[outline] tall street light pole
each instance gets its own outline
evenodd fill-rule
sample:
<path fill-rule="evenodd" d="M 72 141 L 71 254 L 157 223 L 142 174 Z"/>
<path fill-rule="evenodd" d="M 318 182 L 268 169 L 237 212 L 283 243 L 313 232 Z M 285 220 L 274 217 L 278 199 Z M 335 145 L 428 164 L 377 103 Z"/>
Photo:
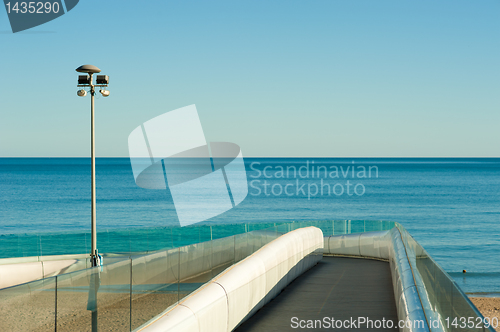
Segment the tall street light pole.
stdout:
<path fill-rule="evenodd" d="M 102 264 L 101 257 L 98 253 L 96 242 L 96 199 L 95 176 L 95 134 L 94 107 L 95 87 L 107 87 L 109 81 L 109 77 L 105 75 L 97 75 L 96 80 L 96 84 L 93 83 L 93 74 L 100 73 L 100 69 L 92 65 L 82 65 L 75 70 L 86 75 L 79 75 L 78 86 L 83 88 L 78 90 L 77 95 L 83 97 L 87 94 L 85 87 L 90 88 L 91 100 L 91 252 L 90 254 L 92 267 L 97 267 Z M 90 280 L 87 310 L 92 311 L 92 332 L 98 332 L 98 315 L 97 304 L 98 290 L 100 283 L 100 270 L 93 270 L 93 276 Z M 105 97 L 109 96 L 109 91 L 101 88 L 100 93 Z"/>
<path fill-rule="evenodd" d="M 86 75 L 79 75 L 78 82 L 78 87 L 89 87 L 91 96 L 91 254 L 90 252 L 92 266 L 100 266 L 101 264 L 97 248 L 96 237 L 96 199 L 95 176 L 95 132 L 94 109 L 94 105 L 95 87 L 107 87 L 110 78 L 106 75 L 97 75 L 96 84 L 93 84 L 93 75 L 102 72 L 98 67 L 91 65 L 82 65 L 75 70 L 78 72 L 88 74 Z M 83 88 L 76 93 L 80 96 L 84 97 L 87 93 Z M 105 97 L 109 96 L 109 91 L 101 89 L 100 92 Z"/>

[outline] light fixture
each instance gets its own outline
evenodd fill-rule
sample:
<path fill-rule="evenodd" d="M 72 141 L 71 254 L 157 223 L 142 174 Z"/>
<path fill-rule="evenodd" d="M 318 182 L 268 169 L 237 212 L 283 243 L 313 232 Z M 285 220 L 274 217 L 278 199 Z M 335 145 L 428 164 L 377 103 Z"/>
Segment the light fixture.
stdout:
<path fill-rule="evenodd" d="M 79 75 L 78 78 L 78 85 L 90 85 L 90 79 L 89 75 Z"/>
<path fill-rule="evenodd" d="M 106 97 L 110 95 L 110 91 L 106 90 L 102 90 L 102 88 L 99 92 L 101 93 L 103 97 Z"/>
<path fill-rule="evenodd" d="M 96 78 L 96 84 L 99 85 L 108 85 L 109 83 L 109 77 L 106 75 L 97 75 Z"/>
<path fill-rule="evenodd" d="M 81 89 L 77 91 L 77 95 L 81 97 L 85 97 L 87 93 L 84 89 Z"/>

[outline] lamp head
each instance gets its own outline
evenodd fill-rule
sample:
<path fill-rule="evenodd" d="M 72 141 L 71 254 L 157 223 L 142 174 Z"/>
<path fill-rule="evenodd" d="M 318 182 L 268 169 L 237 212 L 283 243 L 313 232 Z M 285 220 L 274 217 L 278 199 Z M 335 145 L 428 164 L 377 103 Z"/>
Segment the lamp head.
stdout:
<path fill-rule="evenodd" d="M 109 83 L 109 79 L 108 75 L 97 75 L 96 80 L 96 84 L 99 85 L 108 85 Z"/>
<path fill-rule="evenodd" d="M 89 75 L 79 75 L 78 78 L 78 85 L 90 85 L 91 83 Z"/>
<path fill-rule="evenodd" d="M 97 67 L 92 65 L 82 65 L 76 69 L 77 72 L 93 74 L 94 73 L 98 73 L 102 71 Z"/>

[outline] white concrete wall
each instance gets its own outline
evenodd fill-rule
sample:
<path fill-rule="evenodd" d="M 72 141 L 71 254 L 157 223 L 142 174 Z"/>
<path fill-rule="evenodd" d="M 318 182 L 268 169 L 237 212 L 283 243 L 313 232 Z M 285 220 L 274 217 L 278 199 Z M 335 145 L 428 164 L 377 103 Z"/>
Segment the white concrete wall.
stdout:
<path fill-rule="evenodd" d="M 75 255 L 32 256 L 30 257 L 8 258 L 0 259 L 0 289 L 17 285 L 32 281 L 50 277 L 62 274 L 86 269 L 91 267 L 89 254 L 77 254 Z M 129 259 L 129 256 L 123 255 L 114 254 L 104 257 L 104 262 L 107 264 Z"/>
<path fill-rule="evenodd" d="M 374 258 L 389 259 L 390 237 L 390 230 L 385 231 L 380 231 L 350 234 L 325 237 L 324 240 L 324 253 L 329 254 L 361 257 Z"/>
<path fill-rule="evenodd" d="M 32 262 L 0 265 L 0 289 L 40 279 L 63 273 L 85 269 L 87 266 L 85 260 L 69 259 L 64 260 Z"/>

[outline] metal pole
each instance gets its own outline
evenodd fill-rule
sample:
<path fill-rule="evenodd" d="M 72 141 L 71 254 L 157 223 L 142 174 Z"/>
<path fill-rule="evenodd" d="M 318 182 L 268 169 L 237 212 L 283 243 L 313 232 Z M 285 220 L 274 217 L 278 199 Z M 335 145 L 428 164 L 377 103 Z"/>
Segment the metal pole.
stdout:
<path fill-rule="evenodd" d="M 94 102 L 95 91 L 92 74 L 90 72 L 91 102 L 91 211 L 91 263 L 92 267 L 98 266 L 98 253 L 96 245 L 96 199 L 95 176 L 95 147 Z M 98 330 L 97 294 L 99 279 L 99 274 L 96 270 L 93 274 L 94 282 L 94 286 L 95 310 L 92 311 L 92 331 L 97 332 Z"/>
<path fill-rule="evenodd" d="M 98 332 L 98 290 L 100 283 L 100 268 L 101 262 L 99 258 L 96 242 L 96 197 L 95 174 L 95 131 L 94 108 L 95 86 L 93 83 L 93 73 L 99 73 L 100 69 L 91 65 L 82 65 L 75 70 L 78 72 L 88 74 L 88 79 L 79 80 L 78 86 L 90 86 L 91 102 L 91 248 L 90 257 L 92 269 L 92 273 L 89 285 L 89 292 L 88 297 L 87 310 L 92 311 L 92 332 Z M 78 95 L 84 97 L 86 93 L 82 93 L 79 90 Z"/>
<path fill-rule="evenodd" d="M 92 74 L 88 74 L 90 75 L 91 99 L 91 183 L 91 236 L 91 261 L 92 266 L 97 266 L 98 254 L 96 244 L 96 199 L 95 176 L 95 139 L 94 116 L 94 102 L 95 90 L 92 78 Z"/>

